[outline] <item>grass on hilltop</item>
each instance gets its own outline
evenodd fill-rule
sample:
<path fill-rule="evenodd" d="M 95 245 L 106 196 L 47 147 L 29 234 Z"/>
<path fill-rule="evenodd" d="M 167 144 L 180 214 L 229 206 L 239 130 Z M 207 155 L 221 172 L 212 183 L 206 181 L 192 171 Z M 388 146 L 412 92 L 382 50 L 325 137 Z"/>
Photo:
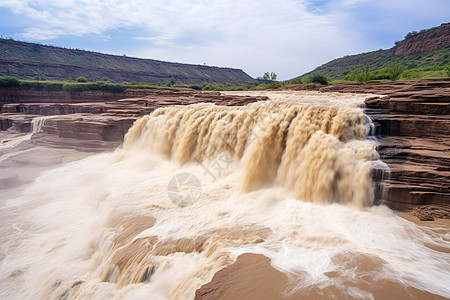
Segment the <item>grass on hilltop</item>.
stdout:
<path fill-rule="evenodd" d="M 159 83 L 156 85 L 144 82 L 120 83 L 112 83 L 105 78 L 100 81 L 92 82 L 85 82 L 83 78 L 78 77 L 76 81 L 71 79 L 65 80 L 47 80 L 43 77 L 36 77 L 32 79 L 19 79 L 10 76 L 0 77 L 0 87 L 22 87 L 31 89 L 53 91 L 66 91 L 71 93 L 85 91 L 93 91 L 95 90 L 113 92 L 122 92 L 128 89 L 188 89 L 208 91 L 234 91 L 257 90 L 286 88 L 294 85 L 315 83 L 325 85 L 331 84 L 352 83 L 365 83 L 369 81 L 396 80 L 416 80 L 434 78 L 446 78 L 450 77 L 450 65 L 442 66 L 437 65 L 406 69 L 402 64 L 388 66 L 375 70 L 371 70 L 369 64 L 340 79 L 331 81 L 328 77 L 316 72 L 304 78 L 296 78 L 282 82 L 278 81 L 272 81 L 268 83 L 261 84 L 256 81 L 245 86 L 222 86 L 209 83 L 203 83 L 202 85 L 182 86 L 163 86 Z"/>
<path fill-rule="evenodd" d="M 0 77 L 0 87 L 21 87 L 29 89 L 52 91 L 66 91 L 72 93 L 86 91 L 96 91 L 94 90 L 113 92 L 122 92 L 128 89 L 186 89 L 185 87 L 175 87 L 177 86 L 170 87 L 150 84 L 144 82 L 138 83 L 134 82 L 129 84 L 127 83 L 112 83 L 108 81 L 103 81 L 89 82 L 83 78 L 78 77 L 76 81 L 70 80 L 51 80 L 41 79 L 44 77 L 39 77 L 39 80 L 34 79 L 32 80 L 20 79 L 10 76 L 3 77 Z"/>

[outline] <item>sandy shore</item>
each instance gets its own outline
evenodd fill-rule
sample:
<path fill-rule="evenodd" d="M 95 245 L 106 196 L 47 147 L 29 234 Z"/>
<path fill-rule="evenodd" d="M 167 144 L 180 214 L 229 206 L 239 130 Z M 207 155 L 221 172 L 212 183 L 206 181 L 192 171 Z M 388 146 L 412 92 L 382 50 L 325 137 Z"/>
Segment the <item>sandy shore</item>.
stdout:
<path fill-rule="evenodd" d="M 216 273 L 211 281 L 196 291 L 195 300 L 222 300 L 241 299 L 250 300 L 273 299 L 303 299 L 307 300 L 328 299 L 362 299 L 357 296 L 353 297 L 349 293 L 345 293 L 339 288 L 335 286 L 314 286 L 306 288 L 296 289 L 298 282 L 291 277 L 273 268 L 270 263 L 270 259 L 262 255 L 246 253 L 238 257 L 234 264 Z M 360 276 L 355 284 L 344 282 L 347 292 L 352 288 L 373 294 L 374 299 L 395 299 L 399 300 L 422 299 L 448 299 L 443 297 L 419 290 L 413 287 L 405 286 L 398 282 L 368 278 L 364 274 L 381 267 L 372 261 L 358 258 L 349 263 L 354 264 L 355 276 Z M 331 278 L 338 276 L 333 271 L 326 275 Z M 302 274 L 292 274 L 298 279 Z"/>

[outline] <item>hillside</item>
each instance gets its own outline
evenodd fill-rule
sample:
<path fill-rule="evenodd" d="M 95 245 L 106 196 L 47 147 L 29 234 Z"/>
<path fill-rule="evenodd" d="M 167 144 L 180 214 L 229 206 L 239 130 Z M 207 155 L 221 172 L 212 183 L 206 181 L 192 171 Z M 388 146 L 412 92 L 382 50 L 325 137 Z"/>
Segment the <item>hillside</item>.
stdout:
<path fill-rule="evenodd" d="M 428 30 L 424 30 L 417 34 L 396 43 L 396 46 L 386 50 L 381 50 L 343 57 L 331 61 L 299 77 L 306 76 L 314 72 L 319 72 L 325 75 L 332 80 L 342 79 L 353 71 L 364 66 L 364 65 L 369 64 L 371 70 L 379 69 L 391 64 L 401 63 L 409 69 L 435 65 L 442 66 L 450 63 L 450 22 Z"/>
<path fill-rule="evenodd" d="M 75 50 L 24 42 L 15 41 L 10 39 L 0 39 L 0 76 L 15 76 L 21 78 L 31 78 L 37 76 L 43 76 L 49 79 L 66 79 L 70 77 L 75 78 L 82 75 L 92 82 L 105 77 L 114 82 L 146 82 L 154 84 L 160 83 L 166 84 L 172 76 L 176 79 L 177 84 L 191 85 L 206 82 L 219 85 L 244 85 L 255 81 L 248 75 L 239 69 L 213 67 L 209 66 L 165 62 L 149 59 L 142 59 L 124 56 L 118 56 L 80 50 Z"/>

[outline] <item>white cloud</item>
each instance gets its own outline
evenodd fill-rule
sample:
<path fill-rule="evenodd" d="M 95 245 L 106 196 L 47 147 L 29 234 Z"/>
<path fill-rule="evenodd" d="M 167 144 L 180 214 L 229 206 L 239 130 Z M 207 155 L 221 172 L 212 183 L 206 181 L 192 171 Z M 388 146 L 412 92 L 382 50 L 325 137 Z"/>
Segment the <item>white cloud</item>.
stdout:
<path fill-rule="evenodd" d="M 98 36 L 99 40 L 104 39 L 104 33 L 114 37 L 114 31 L 125 29 L 136 33 L 131 39 L 149 42 L 146 47 L 138 49 L 130 48 L 127 54 L 172 61 L 239 67 L 256 77 L 267 71 L 276 71 L 281 79 L 291 78 L 301 74 L 330 59 L 344 55 L 370 49 L 359 24 L 353 20 L 359 9 L 371 8 L 378 12 L 402 5 L 406 0 L 377 1 L 359 0 L 338 0 L 320 1 L 320 9 L 315 9 L 317 2 L 310 0 L 281 0 L 277 1 L 263 0 L 218 0 L 214 1 L 202 0 L 137 0 L 133 1 L 113 0 L 32 0 L 0 0 L 0 7 L 8 7 L 18 16 L 33 20 L 35 27 L 26 27 L 20 35 L 27 40 L 41 41 L 70 36 Z M 383 15 L 378 15 L 375 20 L 367 20 L 368 23 L 384 22 Z M 430 0 L 437 2 L 444 0 Z"/>

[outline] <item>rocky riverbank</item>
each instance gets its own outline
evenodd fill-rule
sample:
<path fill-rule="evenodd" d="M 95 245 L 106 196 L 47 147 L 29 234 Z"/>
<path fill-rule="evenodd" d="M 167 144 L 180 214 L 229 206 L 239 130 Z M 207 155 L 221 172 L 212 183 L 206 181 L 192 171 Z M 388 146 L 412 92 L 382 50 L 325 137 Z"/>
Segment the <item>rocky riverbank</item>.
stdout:
<path fill-rule="evenodd" d="M 362 85 L 348 84 L 323 87 L 319 85 L 301 85 L 294 88 L 302 90 L 314 90 L 322 92 L 369 93 L 385 95 L 381 97 L 369 97 L 366 101 L 366 113 L 373 119 L 375 126 L 375 134 L 380 144 L 379 151 L 381 158 L 390 166 L 390 174 L 381 170 L 373 175 L 378 182 L 376 193 L 377 200 L 395 209 L 414 209 L 417 216 L 424 220 L 431 220 L 435 217 L 449 218 L 450 212 L 450 79 L 411 81 L 409 82 L 378 82 Z M 30 140 L 35 144 L 54 146 L 91 151 L 109 150 L 121 144 L 124 136 L 135 120 L 159 107 L 207 102 L 223 105 L 244 105 L 251 102 L 267 99 L 266 97 L 226 95 L 214 92 L 163 90 L 128 90 L 123 93 L 87 92 L 71 95 L 48 91 L 13 91 L 6 89 L 0 91 L 0 98 L 3 104 L 0 116 L 0 130 L 25 133 L 30 132 L 33 119 L 44 116 L 52 116 L 46 120 L 41 132 L 35 133 Z"/>
<path fill-rule="evenodd" d="M 112 149 L 121 144 L 124 136 L 135 120 L 142 116 L 147 114 L 160 107 L 175 105 L 186 105 L 203 102 L 221 105 L 243 105 L 253 102 L 267 99 L 267 97 L 246 97 L 222 95 L 218 92 L 183 91 L 156 89 L 154 90 L 133 90 L 122 94 L 129 97 L 117 99 L 118 95 L 114 93 L 95 92 L 81 93 L 77 96 L 65 97 L 61 103 L 55 103 L 59 93 L 44 92 L 40 97 L 32 93 L 25 97 L 25 101 L 20 102 L 16 100 L 12 102 L 3 104 L 0 116 L 0 130 L 7 130 L 25 133 L 30 132 L 33 119 L 40 116 L 53 116 L 46 120 L 41 132 L 34 134 L 31 140 L 40 145 L 49 145 L 95 151 Z M 103 102 L 99 101 L 103 96 Z"/>
<path fill-rule="evenodd" d="M 444 218 L 450 218 L 450 79 L 430 79 L 411 82 L 380 82 L 363 85 L 336 85 L 319 88 L 323 92 L 335 91 L 342 92 L 359 92 L 381 94 L 386 96 L 369 98 L 365 101 L 367 106 L 366 112 L 373 120 L 376 126 L 376 136 L 380 144 L 378 151 L 382 159 L 391 169 L 389 176 L 380 186 L 377 197 L 394 209 L 408 210 L 413 209 L 414 213 L 422 220 L 433 220 L 433 217 Z"/>

